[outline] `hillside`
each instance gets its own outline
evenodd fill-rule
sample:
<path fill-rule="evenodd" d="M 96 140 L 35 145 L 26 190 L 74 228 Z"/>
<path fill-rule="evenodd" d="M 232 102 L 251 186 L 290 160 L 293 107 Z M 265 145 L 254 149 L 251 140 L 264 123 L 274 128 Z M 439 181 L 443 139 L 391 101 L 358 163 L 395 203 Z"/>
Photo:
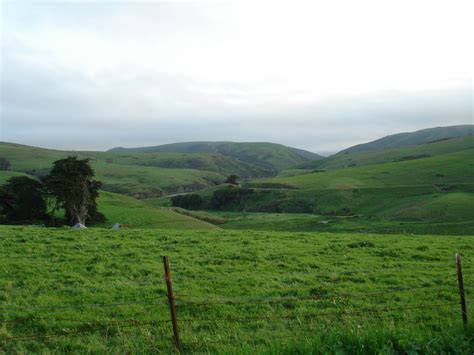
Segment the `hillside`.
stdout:
<path fill-rule="evenodd" d="M 444 183 L 472 183 L 474 179 L 474 147 L 457 152 L 419 159 L 356 167 L 315 172 L 288 177 L 277 177 L 273 179 L 262 179 L 261 182 L 268 182 L 285 184 L 301 188 L 322 189 L 333 188 L 337 189 L 356 188 L 368 188 L 392 186 L 430 185 Z"/>
<path fill-rule="evenodd" d="M 247 143 L 225 142 L 182 142 L 151 147 L 133 148 L 113 148 L 108 152 L 123 153 L 149 153 L 164 152 L 187 153 L 215 153 L 241 161 L 266 170 L 268 174 L 272 174 L 283 169 L 309 161 L 323 158 L 316 154 L 303 150 L 272 143 Z"/>
<path fill-rule="evenodd" d="M 433 156 L 457 152 L 469 149 L 474 148 L 474 136 L 465 136 L 445 139 L 438 141 L 400 148 L 390 148 L 372 151 L 356 152 L 342 152 L 320 160 L 305 163 L 298 166 L 301 169 L 334 169 L 361 166 L 402 161 L 407 160 L 411 160 L 427 158 Z M 290 171 L 286 172 L 284 171 L 279 175 L 292 173 Z"/>
<path fill-rule="evenodd" d="M 215 185 L 225 180 L 226 174 L 251 172 L 238 162 L 222 157 L 215 158 L 204 154 L 195 155 L 163 153 L 150 155 L 142 154 L 133 154 L 129 155 L 100 152 L 61 151 L 33 147 L 8 143 L 0 143 L 0 155 L 8 159 L 11 163 L 11 173 L 18 172 L 38 177 L 46 174 L 54 161 L 74 154 L 80 158 L 89 158 L 99 180 L 103 181 L 105 190 L 112 192 L 117 192 L 140 198 L 159 196 L 176 193 L 192 191 Z M 197 169 L 198 165 L 205 170 Z M 184 168 L 188 166 L 197 168 Z"/>
<path fill-rule="evenodd" d="M 278 219 L 281 223 L 274 220 L 270 223 L 257 216 L 237 223 L 231 222 L 228 227 L 252 228 L 262 221 L 260 228 L 264 225 L 296 230 L 298 226 L 292 227 L 284 213 L 307 213 L 325 217 L 308 220 L 309 217 L 298 221 L 302 230 L 344 230 L 344 228 L 356 228 L 355 230 L 406 230 L 423 233 L 429 231 L 429 223 L 440 223 L 439 232 L 446 233 L 457 232 L 462 234 L 473 230 L 472 225 L 454 224 L 448 226 L 449 223 L 469 223 L 474 221 L 474 210 L 472 206 L 474 199 L 474 148 L 453 153 L 413 160 L 324 171 L 309 171 L 292 176 L 280 176 L 270 179 L 259 179 L 244 184 L 243 188 L 215 187 L 198 192 L 204 201 L 202 209 L 221 211 L 283 213 Z M 396 227 L 392 222 L 386 223 L 382 221 L 418 221 L 424 225 Z M 354 217 L 359 218 L 349 222 L 334 217 Z M 213 198 L 214 191 L 222 191 L 217 203 Z M 329 227 L 318 223 L 329 218 L 332 222 Z"/>
<path fill-rule="evenodd" d="M 351 153 L 377 150 L 393 148 L 398 148 L 433 142 L 439 140 L 456 137 L 473 136 L 474 125 L 459 125 L 457 126 L 438 127 L 425 129 L 413 132 L 400 133 L 384 137 L 367 143 L 361 144 L 343 150 L 339 153 Z"/>
<path fill-rule="evenodd" d="M 113 164 L 144 166 L 161 168 L 182 169 L 189 169 L 214 172 L 222 174 L 237 174 L 243 178 L 248 177 L 258 177 L 264 175 L 265 170 L 222 155 L 210 153 L 173 153 L 169 152 L 151 153 L 123 153 L 121 154 L 108 152 L 90 151 L 66 151 L 54 150 L 9 143 L 0 142 L 0 156 L 5 156 L 13 163 L 12 170 L 24 171 L 35 170 L 40 172 L 44 169 L 48 169 L 52 161 L 62 158 L 69 155 L 76 155 L 82 158 L 88 158 L 92 161 L 98 161 Z"/>

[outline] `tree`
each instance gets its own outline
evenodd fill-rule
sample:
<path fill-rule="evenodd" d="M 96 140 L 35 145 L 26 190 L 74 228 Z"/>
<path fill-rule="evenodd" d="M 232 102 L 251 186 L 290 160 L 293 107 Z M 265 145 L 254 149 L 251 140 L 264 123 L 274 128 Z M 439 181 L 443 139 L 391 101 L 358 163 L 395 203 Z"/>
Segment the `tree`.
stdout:
<path fill-rule="evenodd" d="M 240 178 L 236 175 L 232 174 L 233 175 L 228 176 L 224 183 L 232 184 L 234 185 L 238 185 L 237 179 Z"/>
<path fill-rule="evenodd" d="M 97 210 L 96 200 L 102 183 L 94 179 L 94 172 L 90 165 L 89 159 L 80 160 L 75 157 L 70 157 L 53 162 L 53 167 L 50 172 L 43 180 L 50 196 L 53 198 L 55 205 L 54 209 L 64 208 L 67 220 L 72 224 L 80 223 L 85 225 L 87 220 L 99 214 Z"/>
<path fill-rule="evenodd" d="M 11 169 L 11 164 L 9 160 L 4 157 L 0 157 L 0 171 L 7 171 Z"/>
<path fill-rule="evenodd" d="M 36 221 L 45 219 L 47 216 L 47 206 L 42 183 L 34 179 L 24 176 L 17 176 L 9 179 L 6 184 L 2 186 L 2 191 L 0 191 L 0 199 L 3 211 L 8 222 L 17 222 Z"/>
<path fill-rule="evenodd" d="M 8 210 L 12 208 L 13 204 L 13 197 L 2 188 L 4 187 L 0 187 L 0 216 L 2 216 L 2 217 L 6 214 Z"/>

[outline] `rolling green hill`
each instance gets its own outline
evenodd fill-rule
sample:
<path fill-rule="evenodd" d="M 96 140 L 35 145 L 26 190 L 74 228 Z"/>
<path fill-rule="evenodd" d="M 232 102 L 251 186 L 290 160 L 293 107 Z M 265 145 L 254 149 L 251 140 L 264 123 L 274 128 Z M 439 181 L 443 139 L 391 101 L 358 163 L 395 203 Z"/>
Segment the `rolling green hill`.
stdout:
<path fill-rule="evenodd" d="M 305 163 L 298 166 L 301 169 L 334 169 L 361 166 L 409 160 L 421 159 L 433 156 L 451 153 L 474 148 L 474 136 L 466 136 L 464 137 L 450 138 L 439 141 L 401 148 L 390 148 L 372 151 L 356 152 L 342 152 L 320 160 Z M 279 174 L 289 174 L 290 172 L 283 171 Z"/>
<path fill-rule="evenodd" d="M 456 137 L 473 136 L 474 132 L 474 125 L 459 125 L 457 126 L 438 127 L 425 129 L 413 132 L 401 133 L 387 136 L 368 143 L 360 144 L 343 150 L 339 153 L 351 153 L 377 150 L 393 148 L 398 148 L 416 145 Z"/>
<path fill-rule="evenodd" d="M 381 224 L 376 225 L 366 218 L 390 221 L 417 221 L 425 223 L 423 227 L 413 227 L 418 231 L 427 230 L 426 223 L 456 223 L 474 221 L 474 210 L 471 205 L 474 200 L 474 148 L 452 153 L 420 159 L 342 169 L 308 172 L 304 174 L 279 176 L 271 179 L 260 179 L 244 184 L 243 188 L 215 187 L 198 192 L 204 200 L 203 209 L 226 211 L 285 213 L 307 213 L 330 217 L 343 216 L 352 216 L 363 217 L 353 225 L 358 226 L 360 230 L 380 230 Z M 217 190 L 221 190 L 225 200 L 220 199 L 218 208 L 213 201 L 212 194 Z M 463 229 L 464 225 L 453 225 L 446 229 L 441 230 L 450 232 Z M 318 225 L 311 230 L 323 230 L 324 226 Z M 302 223 L 303 230 L 307 230 L 306 218 Z M 284 225 L 285 216 L 280 219 Z M 246 225 L 239 222 L 232 225 Z"/>
<path fill-rule="evenodd" d="M 105 162 L 110 164 L 133 165 L 161 168 L 180 169 L 189 169 L 214 172 L 221 174 L 237 174 L 243 178 L 265 176 L 265 170 L 222 155 L 210 153 L 174 153 L 170 152 L 150 153 L 118 153 L 91 151 L 61 151 L 8 143 L 4 143 L 0 142 L 0 156 L 6 156 L 12 163 L 12 170 L 34 172 L 40 173 L 46 170 L 50 167 L 52 161 L 62 158 L 68 155 L 76 155 L 82 158 L 89 158 L 93 162 Z"/>
<path fill-rule="evenodd" d="M 146 153 L 167 152 L 190 153 L 215 153 L 241 161 L 266 170 L 268 174 L 272 174 L 283 169 L 308 161 L 320 159 L 323 158 L 316 154 L 303 150 L 272 143 L 256 143 L 216 142 L 183 142 L 151 147 L 133 148 L 113 148 L 109 152 L 124 153 L 137 152 Z"/>
<path fill-rule="evenodd" d="M 226 174 L 244 172 L 250 172 L 238 162 L 222 157 L 214 157 L 210 155 L 202 154 L 191 155 L 167 153 L 153 154 L 133 154 L 129 155 L 99 152 L 62 151 L 39 148 L 7 143 L 0 143 L 0 155 L 8 159 L 11 163 L 12 172 L 19 172 L 38 177 L 47 174 L 53 161 L 64 158 L 70 155 L 75 155 L 81 158 L 89 158 L 99 180 L 103 181 L 105 190 L 142 198 L 191 191 L 215 185 L 224 181 Z M 204 170 L 186 167 L 200 165 Z M 171 162 L 177 167 L 170 168 Z"/>

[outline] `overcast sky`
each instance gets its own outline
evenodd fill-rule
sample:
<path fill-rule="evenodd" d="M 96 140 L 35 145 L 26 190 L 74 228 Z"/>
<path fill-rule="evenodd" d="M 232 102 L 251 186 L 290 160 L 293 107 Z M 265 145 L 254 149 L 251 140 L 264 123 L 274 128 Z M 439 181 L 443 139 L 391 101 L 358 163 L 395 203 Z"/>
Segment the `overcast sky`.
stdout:
<path fill-rule="evenodd" d="M 344 1 L 194 2 L 64 1 L 2 1 L 1 70 L 1 121 L 0 140 L 60 149 L 105 149 L 117 146 L 143 146 L 194 140 L 271 141 L 322 153 L 334 151 L 389 134 L 431 127 L 472 123 L 472 76 L 473 50 L 472 1 L 382 1 Z"/>

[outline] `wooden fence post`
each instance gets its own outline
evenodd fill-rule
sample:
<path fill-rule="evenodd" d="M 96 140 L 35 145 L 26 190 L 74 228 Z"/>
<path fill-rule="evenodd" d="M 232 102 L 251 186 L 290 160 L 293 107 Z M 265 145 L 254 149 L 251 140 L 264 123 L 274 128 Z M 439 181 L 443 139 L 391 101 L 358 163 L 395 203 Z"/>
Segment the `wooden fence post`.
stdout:
<path fill-rule="evenodd" d="M 462 271 L 461 260 L 461 256 L 458 254 L 456 254 L 456 265 L 457 271 L 458 285 L 460 297 L 461 310 L 464 327 L 466 327 L 468 322 L 465 295 L 464 288 Z"/>
<path fill-rule="evenodd" d="M 169 260 L 168 256 L 163 256 L 164 269 L 166 282 L 168 299 L 169 303 L 173 332 L 175 344 L 179 352 L 181 353 L 181 345 L 179 335 L 179 331 L 177 317 L 175 301 L 172 286 L 171 274 L 170 269 Z"/>

